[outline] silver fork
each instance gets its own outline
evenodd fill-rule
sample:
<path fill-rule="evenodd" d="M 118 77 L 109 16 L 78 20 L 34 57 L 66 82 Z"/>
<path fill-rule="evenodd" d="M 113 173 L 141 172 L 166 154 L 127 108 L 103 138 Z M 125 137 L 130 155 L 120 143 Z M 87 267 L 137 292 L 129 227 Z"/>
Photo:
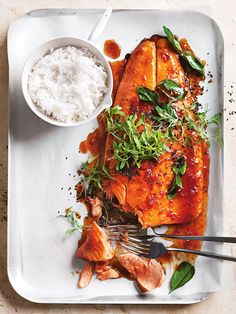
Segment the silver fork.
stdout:
<path fill-rule="evenodd" d="M 127 233 L 129 235 L 141 240 L 152 240 L 159 237 L 163 238 L 172 239 L 194 240 L 201 241 L 206 241 L 224 243 L 236 243 L 236 237 L 208 236 L 197 236 L 173 235 L 163 234 L 157 233 L 152 227 L 152 229 L 155 234 L 151 235 L 147 235 L 145 230 L 138 227 L 134 225 L 115 225 L 113 226 L 108 226 L 105 228 L 108 235 L 113 241 L 117 240 L 123 233 Z"/>
<path fill-rule="evenodd" d="M 110 240 L 114 241 L 118 241 L 121 247 L 128 251 L 140 256 L 148 258 L 156 258 L 161 256 L 170 251 L 174 251 L 187 253 L 218 259 L 232 261 L 236 262 L 236 257 L 224 255 L 208 252 L 193 250 L 184 249 L 182 248 L 166 247 L 161 243 L 154 242 L 152 241 L 148 241 L 148 237 L 150 236 L 140 235 L 139 229 L 135 226 L 129 225 L 120 225 L 116 226 L 112 226 L 106 227 L 106 231 Z M 212 241 L 222 242 L 235 243 L 235 238 L 223 237 L 193 236 L 190 237 L 186 236 L 175 236 L 175 238 L 188 239 L 190 238 L 196 240 L 203 240 Z M 155 236 L 151 236 L 152 240 L 156 237 Z M 221 240 L 226 238 L 226 241 Z M 165 234 L 163 237 L 167 238 Z"/>
<path fill-rule="evenodd" d="M 212 258 L 231 261 L 236 262 L 236 257 L 218 254 L 209 252 L 193 250 L 178 248 L 170 247 L 166 247 L 161 243 L 154 242 L 150 241 L 144 241 L 136 238 L 134 237 L 128 236 L 124 238 L 122 237 L 121 236 L 121 241 L 119 243 L 124 249 L 137 255 L 148 258 L 157 258 L 163 255 L 167 252 L 175 251 L 177 252 L 181 252 L 198 255 Z"/>

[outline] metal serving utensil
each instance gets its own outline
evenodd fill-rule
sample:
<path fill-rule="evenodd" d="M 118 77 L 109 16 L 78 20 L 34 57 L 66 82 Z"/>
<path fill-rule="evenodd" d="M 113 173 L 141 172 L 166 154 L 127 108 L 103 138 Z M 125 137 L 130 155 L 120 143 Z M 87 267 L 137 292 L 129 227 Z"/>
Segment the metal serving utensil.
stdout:
<path fill-rule="evenodd" d="M 167 252 L 175 251 L 198 255 L 212 258 L 231 261 L 236 262 L 236 257 L 230 256 L 214 253 L 202 251 L 171 247 L 166 247 L 161 243 L 151 241 L 157 237 L 168 238 L 168 236 L 160 234 L 150 235 L 152 236 L 140 234 L 140 230 L 138 227 L 131 225 L 118 225 L 116 226 L 112 226 L 106 227 L 106 231 L 110 240 L 119 242 L 120 246 L 127 251 L 143 257 L 150 258 L 157 258 L 163 255 Z M 169 238 L 183 239 L 194 240 L 221 242 L 236 243 L 236 238 L 232 237 L 223 237 L 201 236 L 169 236 Z"/>
<path fill-rule="evenodd" d="M 134 225 L 116 225 L 112 226 L 108 226 L 105 228 L 107 233 L 110 238 L 111 236 L 114 240 L 116 239 L 123 233 L 128 233 L 128 235 L 133 236 L 138 239 L 145 240 L 152 240 L 159 237 L 161 238 L 172 239 L 194 240 L 201 241 L 206 241 L 224 243 L 236 243 L 236 237 L 213 236 L 197 236 L 193 235 L 189 236 L 183 235 L 171 235 L 158 233 L 153 229 L 152 229 L 155 234 L 150 235 L 146 235 L 144 230 Z"/>

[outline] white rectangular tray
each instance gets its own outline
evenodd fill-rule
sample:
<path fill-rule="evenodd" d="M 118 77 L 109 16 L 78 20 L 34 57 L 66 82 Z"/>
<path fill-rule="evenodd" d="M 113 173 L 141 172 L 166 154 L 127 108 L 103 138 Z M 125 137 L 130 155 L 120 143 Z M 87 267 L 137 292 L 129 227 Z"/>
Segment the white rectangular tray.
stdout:
<path fill-rule="evenodd" d="M 55 303 L 194 303 L 206 298 L 210 292 L 214 290 L 214 285 L 219 284 L 222 266 L 222 262 L 198 258 L 196 275 L 190 284 L 168 296 L 168 277 L 163 287 L 148 294 L 138 294 L 133 282 L 123 279 L 101 282 L 94 278 L 88 288 L 80 290 L 76 286 L 78 276 L 70 274 L 79 267 L 81 262 L 73 258 L 76 249 L 79 233 L 67 239 L 63 231 L 67 228 L 65 222 L 55 218 L 59 212 L 72 205 L 77 208 L 83 205 L 76 204 L 73 188 L 76 183 L 74 176 L 86 156 L 80 155 L 78 151 L 79 144 L 96 125 L 96 121 L 79 128 L 63 128 L 50 125 L 36 117 L 26 105 L 21 90 L 21 73 L 24 62 L 32 50 L 45 41 L 58 36 L 77 36 L 86 38 L 101 15 L 102 10 L 39 10 L 31 12 L 13 22 L 10 27 L 8 37 L 9 77 L 9 186 L 8 225 L 8 273 L 11 284 L 18 293 L 25 298 L 36 302 Z M 210 104 L 211 114 L 223 110 L 223 38 L 216 23 L 206 15 L 191 11 L 152 11 L 118 10 L 113 12 L 109 22 L 98 42 L 98 47 L 102 50 L 105 39 L 115 39 L 122 47 L 122 56 L 133 50 L 139 41 L 156 33 L 161 33 L 163 24 L 169 27 L 179 36 L 188 38 L 196 54 L 207 61 L 207 68 L 214 76 L 213 83 L 207 86 L 208 92 L 200 99 L 203 104 Z M 222 184 L 222 155 L 214 142 L 211 148 L 211 171 L 210 176 L 208 234 L 222 234 L 223 214 Z M 216 244 L 204 244 L 204 249 L 217 250 Z M 205 284 L 202 278 L 207 279 Z"/>

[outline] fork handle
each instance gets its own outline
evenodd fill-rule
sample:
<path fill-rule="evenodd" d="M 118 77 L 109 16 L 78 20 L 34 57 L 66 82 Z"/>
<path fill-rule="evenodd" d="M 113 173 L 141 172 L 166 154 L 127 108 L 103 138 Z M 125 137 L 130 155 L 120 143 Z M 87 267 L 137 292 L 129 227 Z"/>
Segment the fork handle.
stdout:
<path fill-rule="evenodd" d="M 188 253 L 203 256 L 218 259 L 231 261 L 236 262 L 236 257 L 225 255 L 219 254 L 208 252 L 202 251 L 192 250 L 177 248 L 168 247 L 167 250 L 168 251 L 174 251 Z"/>
<path fill-rule="evenodd" d="M 208 241 L 214 242 L 229 243 L 236 243 L 236 237 L 228 237 L 210 236 L 180 236 L 161 234 L 156 234 L 157 237 L 160 237 L 158 236 L 165 238 L 176 239 L 191 240 Z"/>

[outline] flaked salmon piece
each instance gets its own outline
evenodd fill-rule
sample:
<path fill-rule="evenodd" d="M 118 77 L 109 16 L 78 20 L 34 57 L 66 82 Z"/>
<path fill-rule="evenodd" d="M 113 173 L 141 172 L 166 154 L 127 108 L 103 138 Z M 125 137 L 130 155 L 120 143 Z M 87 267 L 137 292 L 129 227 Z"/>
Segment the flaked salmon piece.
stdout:
<path fill-rule="evenodd" d="M 97 277 L 99 280 L 103 280 L 119 278 L 120 277 L 120 273 L 115 269 L 110 266 L 109 263 L 111 261 L 106 261 L 104 262 L 96 262 L 95 265 L 95 272 L 97 273 Z"/>
<path fill-rule="evenodd" d="M 165 278 L 165 273 L 163 268 L 161 264 L 154 259 L 149 259 L 140 257 L 131 253 L 127 253 L 119 256 L 119 261 L 122 266 L 126 268 L 131 275 L 136 279 L 138 285 L 143 292 L 147 292 L 151 291 L 156 288 L 161 286 Z"/>
<path fill-rule="evenodd" d="M 81 245 L 80 244 L 78 248 L 76 253 L 76 257 L 91 261 L 103 261 L 111 259 L 114 255 L 114 250 L 110 243 L 106 234 L 104 230 L 100 227 L 99 228 L 98 224 L 94 221 L 88 230 L 84 230 L 84 240 Z"/>
<path fill-rule="evenodd" d="M 90 283 L 93 273 L 94 267 L 92 262 L 86 262 L 80 274 L 79 279 L 77 285 L 80 288 L 84 288 Z"/>
<path fill-rule="evenodd" d="M 93 198 L 95 199 L 89 198 L 89 199 L 91 206 L 91 216 L 95 218 L 100 218 L 102 215 L 102 204 L 101 200 L 97 197 Z"/>
<path fill-rule="evenodd" d="M 120 205 L 124 205 L 126 198 L 126 194 L 127 185 L 129 181 L 129 178 L 126 176 L 122 174 L 117 174 L 111 179 L 107 179 L 103 180 L 102 186 L 104 191 L 108 197 L 108 198 L 112 199 L 115 196 L 118 200 Z"/>
<path fill-rule="evenodd" d="M 99 273 L 97 276 L 98 279 L 102 281 L 104 280 L 111 279 L 116 279 L 120 277 L 120 273 L 116 270 L 110 267 L 111 268 L 107 270 Z"/>
<path fill-rule="evenodd" d="M 95 271 L 98 275 L 99 274 L 110 269 L 111 268 L 109 264 L 109 261 L 106 261 L 102 262 L 96 262 L 95 265 Z"/>

